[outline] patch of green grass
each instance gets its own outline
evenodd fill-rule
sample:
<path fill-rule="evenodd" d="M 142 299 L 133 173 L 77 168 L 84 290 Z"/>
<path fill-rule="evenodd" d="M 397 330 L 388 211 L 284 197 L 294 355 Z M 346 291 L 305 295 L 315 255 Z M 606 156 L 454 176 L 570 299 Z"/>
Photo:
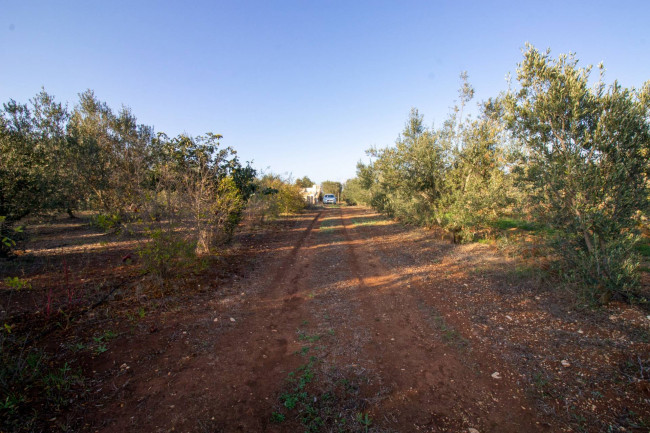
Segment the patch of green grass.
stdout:
<path fill-rule="evenodd" d="M 24 289 L 28 290 L 32 288 L 31 284 L 26 280 L 18 277 L 7 277 L 4 281 L 7 286 L 12 289 L 19 291 Z"/>
<path fill-rule="evenodd" d="M 286 417 L 284 414 L 277 412 L 273 412 L 271 415 L 271 421 L 275 423 L 281 423 L 285 421 Z"/>
<path fill-rule="evenodd" d="M 650 244 L 646 243 L 641 243 L 637 245 L 636 244 L 636 249 L 642 256 L 646 257 L 650 257 Z"/>
<path fill-rule="evenodd" d="M 322 335 L 309 335 L 304 332 L 299 330 L 298 333 L 298 339 L 301 341 L 306 341 L 310 343 L 314 343 L 322 338 Z"/>
<path fill-rule="evenodd" d="M 539 270 L 533 266 L 527 265 L 515 265 L 514 268 L 509 269 L 507 273 L 509 276 L 517 280 L 521 279 L 525 279 L 532 278 Z"/>
<path fill-rule="evenodd" d="M 84 393 L 84 379 L 79 369 L 73 369 L 67 362 L 62 366 L 53 365 L 52 360 L 46 353 L 34 348 L 25 347 L 24 340 L 12 339 L 5 339 L 0 354 L 0 382 L 2 386 L 2 394 L 0 398 L 0 431 L 50 431 L 47 420 L 62 411 L 74 402 L 75 397 Z"/>
<path fill-rule="evenodd" d="M 542 227 L 538 224 L 520 219 L 510 218 L 502 218 L 497 220 L 496 220 L 491 223 L 492 226 L 501 230 L 507 230 L 515 228 L 526 231 L 537 231 Z"/>
<path fill-rule="evenodd" d="M 352 218 L 351 220 L 351 224 L 356 227 L 363 226 L 370 226 L 377 225 L 382 221 L 379 219 L 357 218 Z"/>
<path fill-rule="evenodd" d="M 372 423 L 372 420 L 367 413 L 358 413 L 356 417 L 357 421 L 364 427 L 365 427 L 364 431 L 367 432 L 369 427 Z"/>
<path fill-rule="evenodd" d="M 338 221 L 332 218 L 329 218 L 322 221 L 319 228 L 320 231 L 326 233 L 330 233 L 334 231 L 336 225 L 338 225 Z"/>
<path fill-rule="evenodd" d="M 303 346 L 300 350 L 295 352 L 296 354 L 300 354 L 302 356 L 306 356 L 308 353 L 310 349 L 310 346 Z"/>
<path fill-rule="evenodd" d="M 461 335 L 454 327 L 447 323 L 443 315 L 435 309 L 431 307 L 421 306 L 419 308 L 427 312 L 432 320 L 433 327 L 440 332 L 442 341 L 446 344 L 453 346 L 459 349 L 468 349 L 471 343 Z"/>

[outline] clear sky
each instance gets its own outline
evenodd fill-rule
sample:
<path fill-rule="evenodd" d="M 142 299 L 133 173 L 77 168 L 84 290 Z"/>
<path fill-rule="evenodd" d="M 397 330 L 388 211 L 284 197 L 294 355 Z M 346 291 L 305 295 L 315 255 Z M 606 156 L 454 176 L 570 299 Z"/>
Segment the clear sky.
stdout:
<path fill-rule="evenodd" d="M 356 165 L 370 146 L 390 146 L 403 128 L 411 107 L 418 107 L 428 125 L 443 123 L 457 95 L 460 72 L 467 70 L 478 101 L 495 95 L 506 88 L 505 75 L 515 71 L 527 40 L 540 49 L 551 48 L 553 55 L 573 51 L 584 65 L 605 62 L 608 83 L 617 78 L 622 85 L 639 87 L 650 78 L 650 1 L 372 1 L 349 0 L 253 1 L 60 1 L 0 0 L 0 100 L 26 102 L 42 88 L 73 107 L 78 94 L 89 87 L 115 110 L 128 105 L 140 121 L 172 136 L 184 132 L 195 136 L 209 131 L 224 135 L 223 144 L 235 148 L 243 161 L 251 160 L 257 169 L 300 177 L 307 175 L 316 182 L 354 178 Z"/>

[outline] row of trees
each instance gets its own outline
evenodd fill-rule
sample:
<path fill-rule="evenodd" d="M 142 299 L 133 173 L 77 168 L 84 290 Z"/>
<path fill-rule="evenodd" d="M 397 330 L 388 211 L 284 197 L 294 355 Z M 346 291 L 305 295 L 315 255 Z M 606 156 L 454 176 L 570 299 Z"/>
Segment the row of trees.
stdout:
<path fill-rule="evenodd" d="M 78 210 L 95 210 L 94 223 L 106 229 L 122 229 L 135 226 L 146 231 L 153 240 L 143 251 L 153 258 L 152 268 L 163 267 L 170 255 L 169 247 L 202 254 L 231 237 L 249 202 L 251 217 L 264 221 L 264 217 L 298 210 L 303 206 L 299 188 L 278 176 L 268 175 L 256 179 L 256 171 L 248 164 L 241 164 L 234 150 L 220 146 L 221 135 L 209 133 L 196 137 L 184 134 L 171 138 L 163 133 L 155 133 L 152 127 L 139 124 L 129 108 L 122 108 L 116 113 L 90 91 L 80 94 L 78 102 L 71 111 L 43 90 L 25 105 L 12 100 L 3 105 L 0 115 L 0 228 L 2 232 L 2 254 L 7 255 L 12 247 L 13 227 L 28 215 L 65 211 L 73 217 Z"/>
<path fill-rule="evenodd" d="M 563 265 L 564 274 L 593 297 L 606 298 L 613 294 L 628 298 L 638 279 L 635 245 L 639 240 L 639 228 L 649 211 L 650 139 L 650 81 L 639 90 L 624 88 L 617 83 L 607 86 L 602 81 L 602 65 L 600 79 L 594 86 L 590 85 L 591 68 L 580 68 L 574 55 L 562 55 L 557 60 L 529 45 L 517 72 L 517 83 L 511 89 L 481 105 L 481 111 L 475 119 L 462 116 L 474 93 L 464 73 L 458 104 L 442 127 L 425 127 L 418 111 L 412 110 L 403 132 L 393 147 L 370 149 L 371 163 L 359 163 L 356 178 L 346 182 L 345 195 L 349 201 L 366 203 L 387 214 L 412 223 L 442 226 L 454 234 L 455 239 L 471 240 L 503 217 L 524 217 L 548 228 L 548 237 Z"/>

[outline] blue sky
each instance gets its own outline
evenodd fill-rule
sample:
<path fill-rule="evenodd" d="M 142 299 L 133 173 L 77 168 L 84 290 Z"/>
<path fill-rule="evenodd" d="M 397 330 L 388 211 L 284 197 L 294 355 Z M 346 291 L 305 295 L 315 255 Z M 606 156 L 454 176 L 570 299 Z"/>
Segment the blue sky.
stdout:
<path fill-rule="evenodd" d="M 301 177 L 306 175 L 318 182 L 330 179 L 341 181 L 355 176 L 355 166 L 370 146 L 390 146 L 403 128 L 411 106 L 419 109 L 428 125 L 442 123 L 456 99 L 460 72 L 467 70 L 478 101 L 494 96 L 506 88 L 505 74 L 515 71 L 526 41 L 541 49 L 551 48 L 553 55 L 573 51 L 584 65 L 605 62 L 607 82 L 617 79 L 622 85 L 639 87 L 650 78 L 649 1 L 544 1 L 538 2 L 494 1 L 214 1 L 174 2 L 156 1 L 0 1 L 0 100 L 26 102 L 42 88 L 73 107 L 81 91 L 89 88 L 112 107 L 129 106 L 140 121 L 172 136 L 184 132 L 195 136 L 209 131 L 224 135 L 223 145 L 235 147 L 242 160 L 252 160 L 256 169 Z"/>

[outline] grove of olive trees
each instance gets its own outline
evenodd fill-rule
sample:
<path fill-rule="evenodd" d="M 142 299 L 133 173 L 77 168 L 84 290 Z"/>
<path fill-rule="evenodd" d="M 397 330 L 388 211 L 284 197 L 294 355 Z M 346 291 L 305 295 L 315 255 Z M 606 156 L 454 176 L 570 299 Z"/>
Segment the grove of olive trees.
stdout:
<path fill-rule="evenodd" d="M 574 55 L 561 55 L 556 59 L 528 45 L 516 74 L 517 83 L 509 90 L 483 104 L 476 119 L 462 117 L 464 109 L 474 94 L 464 73 L 458 104 L 441 128 L 426 128 L 417 109 L 413 109 L 402 133 L 394 146 L 367 151 L 373 160 L 368 164 L 359 163 L 356 179 L 350 182 L 349 201 L 366 203 L 391 216 L 417 224 L 442 226 L 454 235 L 454 240 L 472 240 L 506 220 L 544 227 L 542 239 L 550 245 L 563 278 L 593 302 L 602 302 L 614 297 L 631 300 L 638 277 L 639 258 L 634 246 L 640 241 L 640 230 L 646 222 L 649 208 L 650 142 L 650 81 L 640 89 L 626 89 L 616 82 L 606 87 L 602 74 L 596 84 L 591 84 L 591 67 L 581 68 Z"/>

